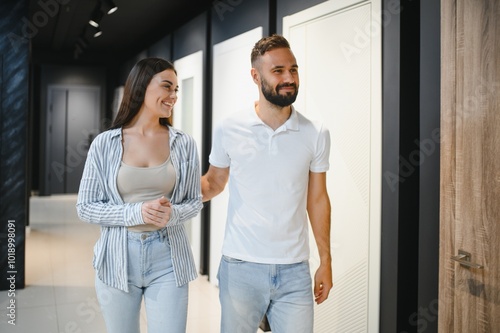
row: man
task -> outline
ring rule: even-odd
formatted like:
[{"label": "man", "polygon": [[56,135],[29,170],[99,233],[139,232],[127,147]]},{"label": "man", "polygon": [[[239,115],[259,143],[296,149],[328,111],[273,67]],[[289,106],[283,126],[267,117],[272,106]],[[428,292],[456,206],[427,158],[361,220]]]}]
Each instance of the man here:
[{"label": "man", "polygon": [[[326,300],[332,287],[332,278],[330,244],[330,203],[326,187],[326,172],[329,167],[330,139],[328,129],[307,119],[293,108],[299,86],[298,66],[287,39],[278,35],[263,38],[255,44],[251,54],[251,75],[259,90],[259,99],[247,113],[236,113],[217,124],[214,134],[209,170],[202,178],[203,201],[209,200],[222,191],[229,179],[229,202],[225,235],[218,275],[222,314],[221,333],[255,333],[263,316],[267,315],[273,333],[313,332],[313,311],[314,299],[318,305]],[[309,252],[307,214],[310,221],[320,256],[320,265],[314,277],[314,298],[308,261]]]}]

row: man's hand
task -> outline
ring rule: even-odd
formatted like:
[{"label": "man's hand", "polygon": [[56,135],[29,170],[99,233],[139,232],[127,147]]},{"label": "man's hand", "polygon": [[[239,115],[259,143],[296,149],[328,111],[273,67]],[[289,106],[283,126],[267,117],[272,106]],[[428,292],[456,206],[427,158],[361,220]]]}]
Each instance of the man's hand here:
[{"label": "man's hand", "polygon": [[331,264],[322,264],[318,269],[315,274],[314,279],[314,293],[315,301],[318,305],[325,301],[328,297],[331,289],[333,285],[332,278],[332,273]]}]

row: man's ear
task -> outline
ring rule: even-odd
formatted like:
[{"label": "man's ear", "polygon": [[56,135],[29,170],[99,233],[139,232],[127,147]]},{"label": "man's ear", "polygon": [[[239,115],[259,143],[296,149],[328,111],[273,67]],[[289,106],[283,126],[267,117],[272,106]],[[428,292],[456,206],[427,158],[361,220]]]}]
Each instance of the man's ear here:
[{"label": "man's ear", "polygon": [[252,68],[251,70],[251,74],[253,81],[257,84],[259,84],[260,80],[260,76],[257,70],[258,69]]}]

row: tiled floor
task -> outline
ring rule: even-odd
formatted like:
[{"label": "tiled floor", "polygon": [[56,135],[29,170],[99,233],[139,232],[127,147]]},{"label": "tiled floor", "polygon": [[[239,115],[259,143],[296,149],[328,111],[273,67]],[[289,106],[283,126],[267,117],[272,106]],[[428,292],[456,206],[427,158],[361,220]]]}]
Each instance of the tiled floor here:
[{"label": "tiled floor", "polygon": [[[17,306],[15,327],[7,323],[6,314],[2,314],[0,322],[0,333],[105,333],[105,328],[94,291],[94,271],[91,264],[94,244],[99,234],[99,227],[82,222],[78,219],[75,209],[76,196],[32,197],[30,201],[30,227],[26,242],[26,288],[17,291],[15,298]],[[190,284],[187,333],[202,333],[219,332],[220,310],[217,288],[207,281],[206,276],[201,276]],[[9,298],[4,290],[0,295],[0,307],[5,312]],[[145,311],[141,311],[141,332],[146,333]]]}]

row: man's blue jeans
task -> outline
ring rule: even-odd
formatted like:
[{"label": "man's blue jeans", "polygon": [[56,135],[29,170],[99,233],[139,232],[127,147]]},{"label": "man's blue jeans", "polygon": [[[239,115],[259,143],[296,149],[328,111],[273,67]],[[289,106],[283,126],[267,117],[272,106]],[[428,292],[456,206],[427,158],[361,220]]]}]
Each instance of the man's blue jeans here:
[{"label": "man's blue jeans", "polygon": [[262,264],[243,261],[223,256],[220,265],[218,274],[219,284],[219,293],[222,314],[221,325],[221,333],[255,333],[264,315],[266,313],[273,333],[288,333],[292,332],[313,333],[313,310],[314,302],[312,292],[312,284],[308,261],[294,264]]},{"label": "man's blue jeans", "polygon": [[142,233],[128,232],[128,273],[129,293],[125,292],[106,285],[96,277],[96,291],[106,325],[108,333],[140,333],[140,307],[143,296],[146,309],[148,332],[153,333],[167,332],[178,333],[185,333],[186,328],[188,301],[188,284],[177,288],[172,264],[170,246],[167,236],[162,232],[148,232]]}]

